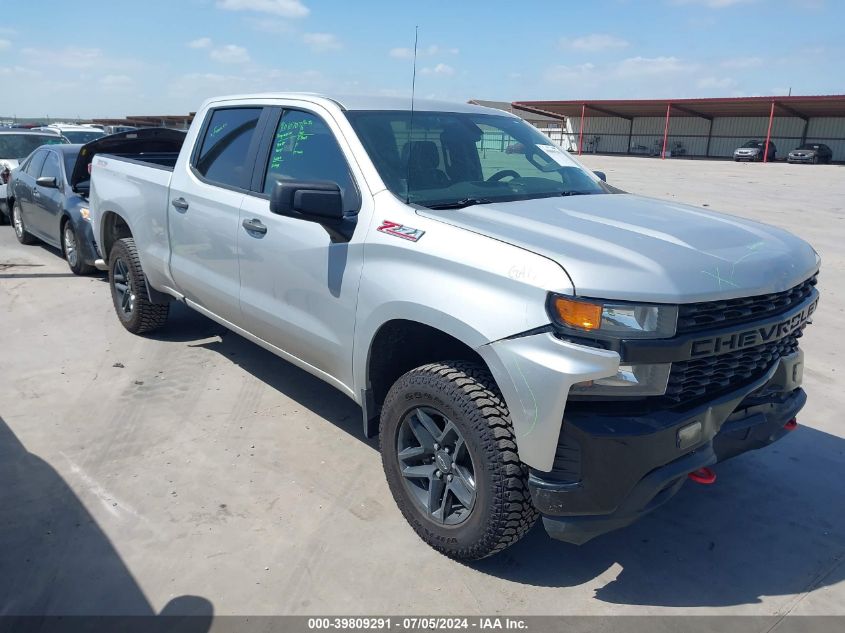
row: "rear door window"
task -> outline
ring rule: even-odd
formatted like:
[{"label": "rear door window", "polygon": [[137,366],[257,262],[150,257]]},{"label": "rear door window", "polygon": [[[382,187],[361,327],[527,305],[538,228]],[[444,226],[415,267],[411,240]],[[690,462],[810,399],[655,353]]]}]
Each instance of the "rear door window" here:
[{"label": "rear door window", "polygon": [[250,108],[225,108],[212,111],[210,119],[205,130],[200,149],[194,160],[193,167],[202,177],[208,181],[230,187],[246,189],[252,176],[252,166],[249,162],[251,147],[262,110],[259,106]]}]

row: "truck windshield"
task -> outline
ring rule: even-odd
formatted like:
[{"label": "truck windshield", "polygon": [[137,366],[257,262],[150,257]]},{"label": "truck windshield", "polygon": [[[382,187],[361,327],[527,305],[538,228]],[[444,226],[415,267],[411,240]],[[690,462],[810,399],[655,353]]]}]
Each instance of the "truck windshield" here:
[{"label": "truck windshield", "polygon": [[84,131],[70,131],[66,130],[61,133],[72,143],[84,144],[103,137],[106,136],[104,132],[98,130]]},{"label": "truck windshield", "polygon": [[535,128],[520,119],[504,115],[420,111],[414,112],[412,127],[410,111],[351,111],[346,114],[388,188],[399,197],[421,206],[453,208],[488,202],[499,202],[565,195],[610,193],[610,189]]}]

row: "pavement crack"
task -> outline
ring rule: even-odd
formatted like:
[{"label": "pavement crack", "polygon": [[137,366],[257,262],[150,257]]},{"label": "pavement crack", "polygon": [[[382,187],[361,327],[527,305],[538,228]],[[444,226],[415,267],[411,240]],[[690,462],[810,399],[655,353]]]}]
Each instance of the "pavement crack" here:
[{"label": "pavement crack", "polygon": [[25,268],[36,267],[42,267],[45,265],[43,264],[19,263],[11,263],[5,262],[0,264],[0,270],[4,270],[8,268],[12,268],[21,267]]},{"label": "pavement crack", "polygon": [[767,629],[765,633],[769,633],[779,625],[784,619],[788,617],[803,600],[813,591],[822,585],[825,580],[839,567],[845,562],[845,552],[841,551],[834,558],[831,564],[810,582],[801,594],[800,593],[786,611],[784,611],[773,625]]}]

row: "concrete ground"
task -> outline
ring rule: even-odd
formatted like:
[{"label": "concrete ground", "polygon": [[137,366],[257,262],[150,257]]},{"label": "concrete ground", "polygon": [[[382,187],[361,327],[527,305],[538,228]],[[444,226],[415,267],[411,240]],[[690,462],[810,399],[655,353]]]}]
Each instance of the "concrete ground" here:
[{"label": "concrete ground", "polygon": [[187,309],[175,309],[169,327],[149,339],[131,336],[117,323],[103,279],[73,277],[55,250],[42,246],[19,246],[9,227],[0,227],[0,613],[157,613],[162,611],[228,614],[681,614],[845,614],[845,390],[839,377],[845,346],[841,328],[845,306],[845,168],[588,156],[588,166],[606,171],[610,182],[630,191],[723,210],[788,228],[810,241],[822,255],[821,306],[804,342],[809,403],[800,417],[802,427],[777,445],[718,466],[718,483],[709,487],[687,485],[673,501],[635,525],[578,547],[548,540],[540,525],[523,541],[494,559],[465,566],[436,554],[417,538],[393,504],[374,443],[360,439],[360,410],[328,386]]}]

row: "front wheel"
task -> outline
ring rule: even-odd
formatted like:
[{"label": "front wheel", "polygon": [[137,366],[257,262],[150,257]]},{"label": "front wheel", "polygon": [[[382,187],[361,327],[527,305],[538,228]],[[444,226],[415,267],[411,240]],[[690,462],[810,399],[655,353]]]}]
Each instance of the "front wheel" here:
[{"label": "front wheel", "polygon": [[146,282],[133,238],[124,238],[116,241],[110,252],[109,267],[109,282],[115,310],[120,321],[127,330],[135,334],[142,334],[157,329],[165,323],[169,312],[169,304],[155,304],[149,301]]},{"label": "front wheel", "polygon": [[382,410],[380,422],[380,443],[383,465],[390,490],[403,515],[423,541],[443,554],[459,560],[475,560],[500,552],[523,537],[536,521],[538,514],[532,504],[527,484],[529,470],[520,461],[507,408],[489,372],[476,363],[453,361],[422,366],[405,374],[390,389]]},{"label": "front wheel", "polygon": [[85,275],[90,274],[96,269],[85,263],[80,250],[80,240],[71,222],[66,220],[62,228],[62,249],[69,267],[72,272],[77,275]]}]

